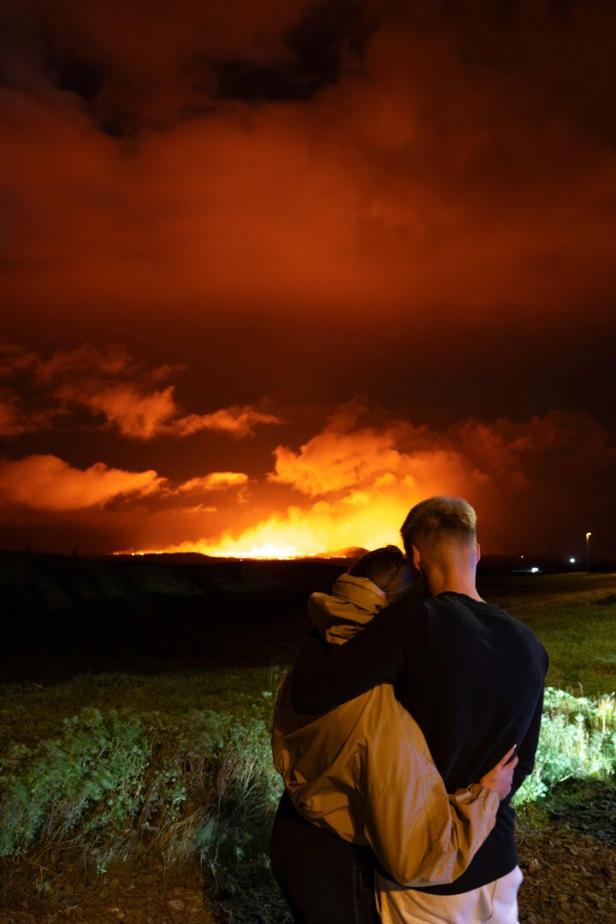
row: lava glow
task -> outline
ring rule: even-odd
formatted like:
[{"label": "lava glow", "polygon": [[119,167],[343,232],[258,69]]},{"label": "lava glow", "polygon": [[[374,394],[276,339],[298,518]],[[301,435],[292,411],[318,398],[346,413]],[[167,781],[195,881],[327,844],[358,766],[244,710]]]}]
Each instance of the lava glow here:
[{"label": "lava glow", "polygon": [[[148,554],[197,553],[212,557],[239,559],[272,560],[289,560],[310,557],[329,557],[327,544],[314,541],[293,543],[286,541],[284,528],[278,535],[274,532],[270,533],[272,538],[261,542],[253,542],[248,538],[240,536],[236,539],[229,537],[223,538],[220,542],[201,540],[194,542],[186,541],[176,545],[160,548],[141,550],[130,550],[129,554],[139,556]],[[115,554],[128,554],[125,552],[119,552]]]},{"label": "lava glow", "polygon": [[[347,549],[359,547],[370,548],[396,543],[399,539],[399,529],[413,496],[406,489],[397,494],[394,486],[390,486],[389,493],[365,493],[360,504],[355,491],[343,499],[315,502],[307,510],[294,505],[279,513],[274,513],[255,525],[242,532],[227,531],[211,539],[201,539],[157,548],[139,549],[139,553],[198,553],[213,557],[257,559],[289,559],[311,557],[332,557]],[[132,555],[138,550],[128,550]]]},{"label": "lava glow", "polygon": [[[184,551],[198,552],[204,555],[242,560],[246,559],[270,561],[275,560],[290,560],[311,557],[301,553],[293,546],[285,546],[272,543],[266,543],[261,546],[254,546],[247,550],[236,549],[225,553],[217,553],[208,547],[207,553],[198,543],[186,548],[187,544],[182,544],[182,546],[165,549],[148,550],[144,551],[118,552],[113,554],[120,555],[129,554],[135,557],[140,557],[151,554],[163,554]],[[317,557],[330,557],[325,554]]]}]

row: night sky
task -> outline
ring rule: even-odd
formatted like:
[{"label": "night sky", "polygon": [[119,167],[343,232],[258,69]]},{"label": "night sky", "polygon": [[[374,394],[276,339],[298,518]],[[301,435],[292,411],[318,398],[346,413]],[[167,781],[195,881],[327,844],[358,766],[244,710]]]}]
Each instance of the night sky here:
[{"label": "night sky", "polygon": [[461,493],[477,506],[485,552],[579,555],[590,529],[596,554],[616,555],[614,337],[616,325],[616,3],[601,0],[366,2],[294,0],[0,0],[1,137],[0,547],[65,552],[180,549],[243,555],[316,553],[396,541],[398,528],[411,504],[432,493]]}]

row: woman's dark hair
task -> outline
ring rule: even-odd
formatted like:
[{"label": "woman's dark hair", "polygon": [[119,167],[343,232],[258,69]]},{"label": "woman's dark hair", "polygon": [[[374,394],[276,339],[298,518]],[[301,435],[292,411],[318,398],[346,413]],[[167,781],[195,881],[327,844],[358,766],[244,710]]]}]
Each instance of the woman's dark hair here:
[{"label": "woman's dark hair", "polygon": [[391,545],[365,553],[356,560],[348,570],[349,574],[358,577],[364,577],[370,580],[384,592],[389,604],[397,599],[410,587],[412,578],[412,571],[399,548]]}]

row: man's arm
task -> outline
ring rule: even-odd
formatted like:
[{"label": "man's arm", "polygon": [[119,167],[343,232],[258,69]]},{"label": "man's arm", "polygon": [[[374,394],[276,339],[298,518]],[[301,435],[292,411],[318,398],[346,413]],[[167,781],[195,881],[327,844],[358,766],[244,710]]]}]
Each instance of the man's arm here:
[{"label": "man's arm", "polygon": [[418,597],[409,595],[376,616],[359,634],[342,645],[327,645],[316,632],[310,633],[303,644],[290,677],[290,696],[293,707],[299,713],[310,715],[322,714],[383,682],[395,684],[409,658],[409,651],[418,652],[425,643],[427,624],[424,605]]},{"label": "man's arm", "polygon": [[[535,711],[527,732],[517,751],[519,762],[514,773],[512,795],[519,789],[525,779],[533,770],[540,731],[543,708],[544,691],[542,687],[538,700]],[[544,678],[548,668],[548,654],[542,646],[541,656],[543,661]]]}]

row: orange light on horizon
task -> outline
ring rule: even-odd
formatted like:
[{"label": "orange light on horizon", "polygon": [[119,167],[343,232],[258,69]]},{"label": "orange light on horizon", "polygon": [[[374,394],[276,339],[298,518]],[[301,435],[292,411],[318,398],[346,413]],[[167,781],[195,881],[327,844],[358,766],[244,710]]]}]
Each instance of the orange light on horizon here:
[{"label": "orange light on horizon", "polygon": [[199,543],[184,542],[178,545],[154,549],[126,550],[114,551],[114,555],[129,555],[135,557],[180,553],[191,553],[202,554],[209,557],[241,560],[245,559],[260,560],[292,560],[313,557],[329,558],[334,556],[332,552],[315,548],[311,551],[303,551],[292,545],[273,542],[266,542],[260,545],[246,546],[239,545],[232,547],[222,544],[218,547],[209,543]]},{"label": "orange light on horizon", "polygon": [[408,506],[404,499],[382,495],[377,498],[373,495],[360,505],[320,501],[306,509],[291,507],[281,513],[274,513],[242,532],[226,531],[210,539],[185,540],[179,543],[120,550],[116,554],[198,553],[212,557],[240,559],[273,560],[286,560],[317,557],[321,558],[344,557],[346,550],[358,548],[374,548],[399,543],[399,527]]}]

